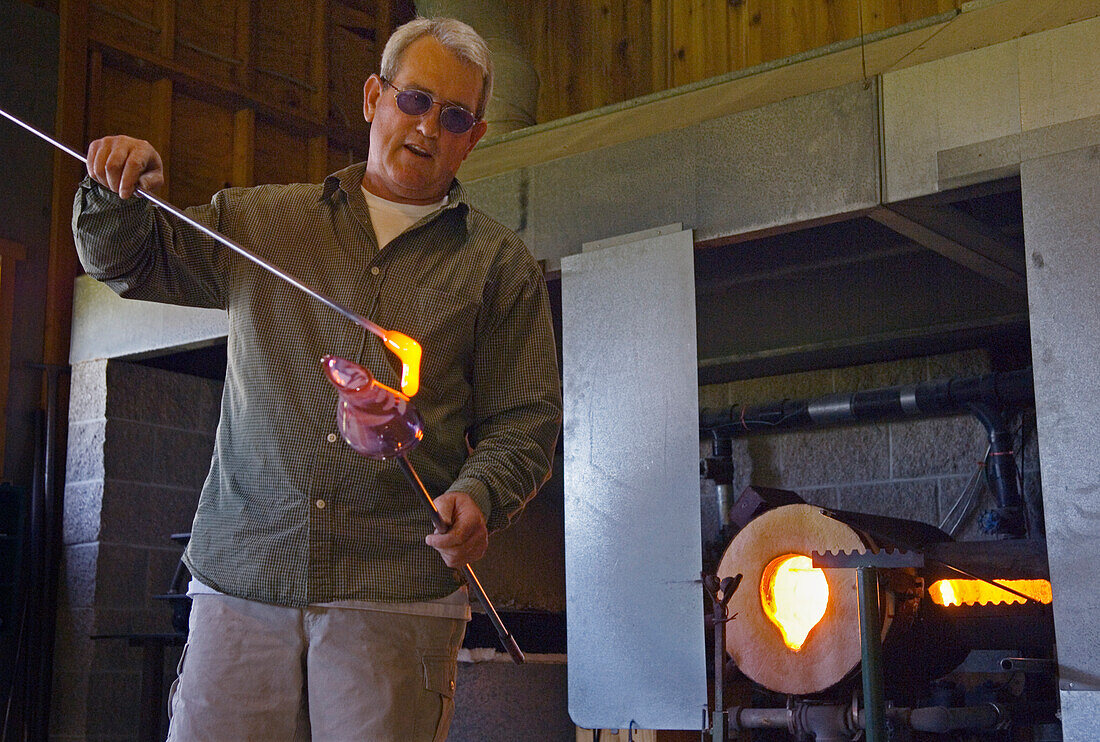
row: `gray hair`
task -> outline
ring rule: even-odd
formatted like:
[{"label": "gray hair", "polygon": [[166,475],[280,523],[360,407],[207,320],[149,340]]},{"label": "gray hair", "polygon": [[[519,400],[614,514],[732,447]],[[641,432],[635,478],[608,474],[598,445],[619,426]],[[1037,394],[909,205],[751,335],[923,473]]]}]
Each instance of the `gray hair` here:
[{"label": "gray hair", "polygon": [[450,52],[478,69],[482,74],[483,84],[475,115],[482,117],[491,94],[493,85],[493,66],[491,53],[486,42],[473,28],[460,20],[449,18],[427,18],[419,17],[400,26],[389,38],[384,48],[381,63],[381,76],[388,80],[393,80],[398,71],[403,53],[410,44],[424,36],[432,36]]}]

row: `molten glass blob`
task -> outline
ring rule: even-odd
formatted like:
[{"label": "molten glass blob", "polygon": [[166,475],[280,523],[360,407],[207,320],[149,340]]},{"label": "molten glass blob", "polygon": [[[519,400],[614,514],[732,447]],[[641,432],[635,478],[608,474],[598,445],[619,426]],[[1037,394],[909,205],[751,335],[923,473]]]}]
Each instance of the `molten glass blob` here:
[{"label": "molten glass blob", "polygon": [[812,566],[812,560],[805,556],[790,554],[774,559],[763,572],[760,589],[763,609],[768,618],[779,630],[787,647],[796,652],[802,648],[810,632],[820,621],[825,614],[829,598],[829,587],[823,571]]},{"label": "molten glass blob", "polygon": [[[937,580],[929,589],[929,594],[935,604],[943,606],[1005,603],[1010,604],[1027,602],[1021,597],[980,580],[966,579]],[[1028,580],[997,580],[997,582],[1032,598],[1044,604],[1049,604],[1053,601],[1050,582],[1042,579]]]},{"label": "molten glass blob", "polygon": [[337,423],[339,432],[352,448],[371,459],[385,459],[408,453],[423,439],[423,421],[415,407],[405,395],[378,382],[366,368],[340,357],[326,356],[321,360],[327,376],[338,392]]},{"label": "molten glass blob", "polygon": [[419,375],[422,353],[422,349],[418,342],[398,331],[388,330],[382,339],[385,344],[402,361],[402,370],[400,382],[401,391],[408,397],[412,397],[417,393],[419,385]]}]

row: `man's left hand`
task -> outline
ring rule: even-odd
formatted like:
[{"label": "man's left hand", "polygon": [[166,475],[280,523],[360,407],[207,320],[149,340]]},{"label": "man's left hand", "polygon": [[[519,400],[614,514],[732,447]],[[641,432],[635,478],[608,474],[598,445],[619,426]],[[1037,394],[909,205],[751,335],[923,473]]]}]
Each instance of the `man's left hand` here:
[{"label": "man's left hand", "polygon": [[485,555],[488,545],[488,532],[485,519],[478,505],[468,494],[459,492],[447,492],[435,499],[435,503],[444,521],[452,524],[446,533],[435,532],[425,537],[425,542],[439,552],[448,566],[454,568],[461,568],[464,564],[477,562]]}]

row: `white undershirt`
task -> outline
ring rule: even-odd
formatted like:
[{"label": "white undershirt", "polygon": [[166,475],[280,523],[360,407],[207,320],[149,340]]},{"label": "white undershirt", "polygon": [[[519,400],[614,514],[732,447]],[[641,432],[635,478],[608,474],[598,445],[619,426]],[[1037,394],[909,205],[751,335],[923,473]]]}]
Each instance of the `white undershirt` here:
[{"label": "white undershirt", "polygon": [[396,202],[385,199],[371,193],[365,187],[361,187],[367,203],[371,219],[378,242],[379,249],[384,248],[391,240],[422,219],[442,209],[448,202],[448,196],[444,196],[440,201],[430,204],[409,204]]}]

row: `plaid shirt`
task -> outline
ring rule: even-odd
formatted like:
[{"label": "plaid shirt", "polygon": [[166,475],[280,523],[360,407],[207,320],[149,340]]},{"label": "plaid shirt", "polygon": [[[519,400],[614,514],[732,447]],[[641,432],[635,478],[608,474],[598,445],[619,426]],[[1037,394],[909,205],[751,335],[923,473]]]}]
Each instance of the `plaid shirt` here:
[{"label": "plaid shirt", "polygon": [[[138,197],[125,201],[86,178],[75,197],[74,226],[79,255],[88,273],[124,297],[228,310],[228,364],[211,467],[199,500],[185,561],[196,578],[223,593],[291,607],[346,598],[394,602],[439,599],[458,588],[457,576],[422,539],[431,529],[426,506],[410,488],[395,462],[368,460],[347,446],[336,430],[336,393],[322,373],[320,358],[327,353],[357,361],[387,385],[398,388],[398,361],[369,333],[301,291]],[[454,180],[444,209],[423,219],[379,251],[360,183],[366,166],[362,162],[329,176],[324,183],[230,188],[188,213],[353,311],[418,340],[424,348],[420,390],[413,400],[425,421],[425,439],[408,457],[433,496],[448,490],[468,492],[485,512],[490,531],[507,525],[547,479],[560,422],[561,402],[546,287],[537,265],[515,234],[469,205],[464,189]]]}]

